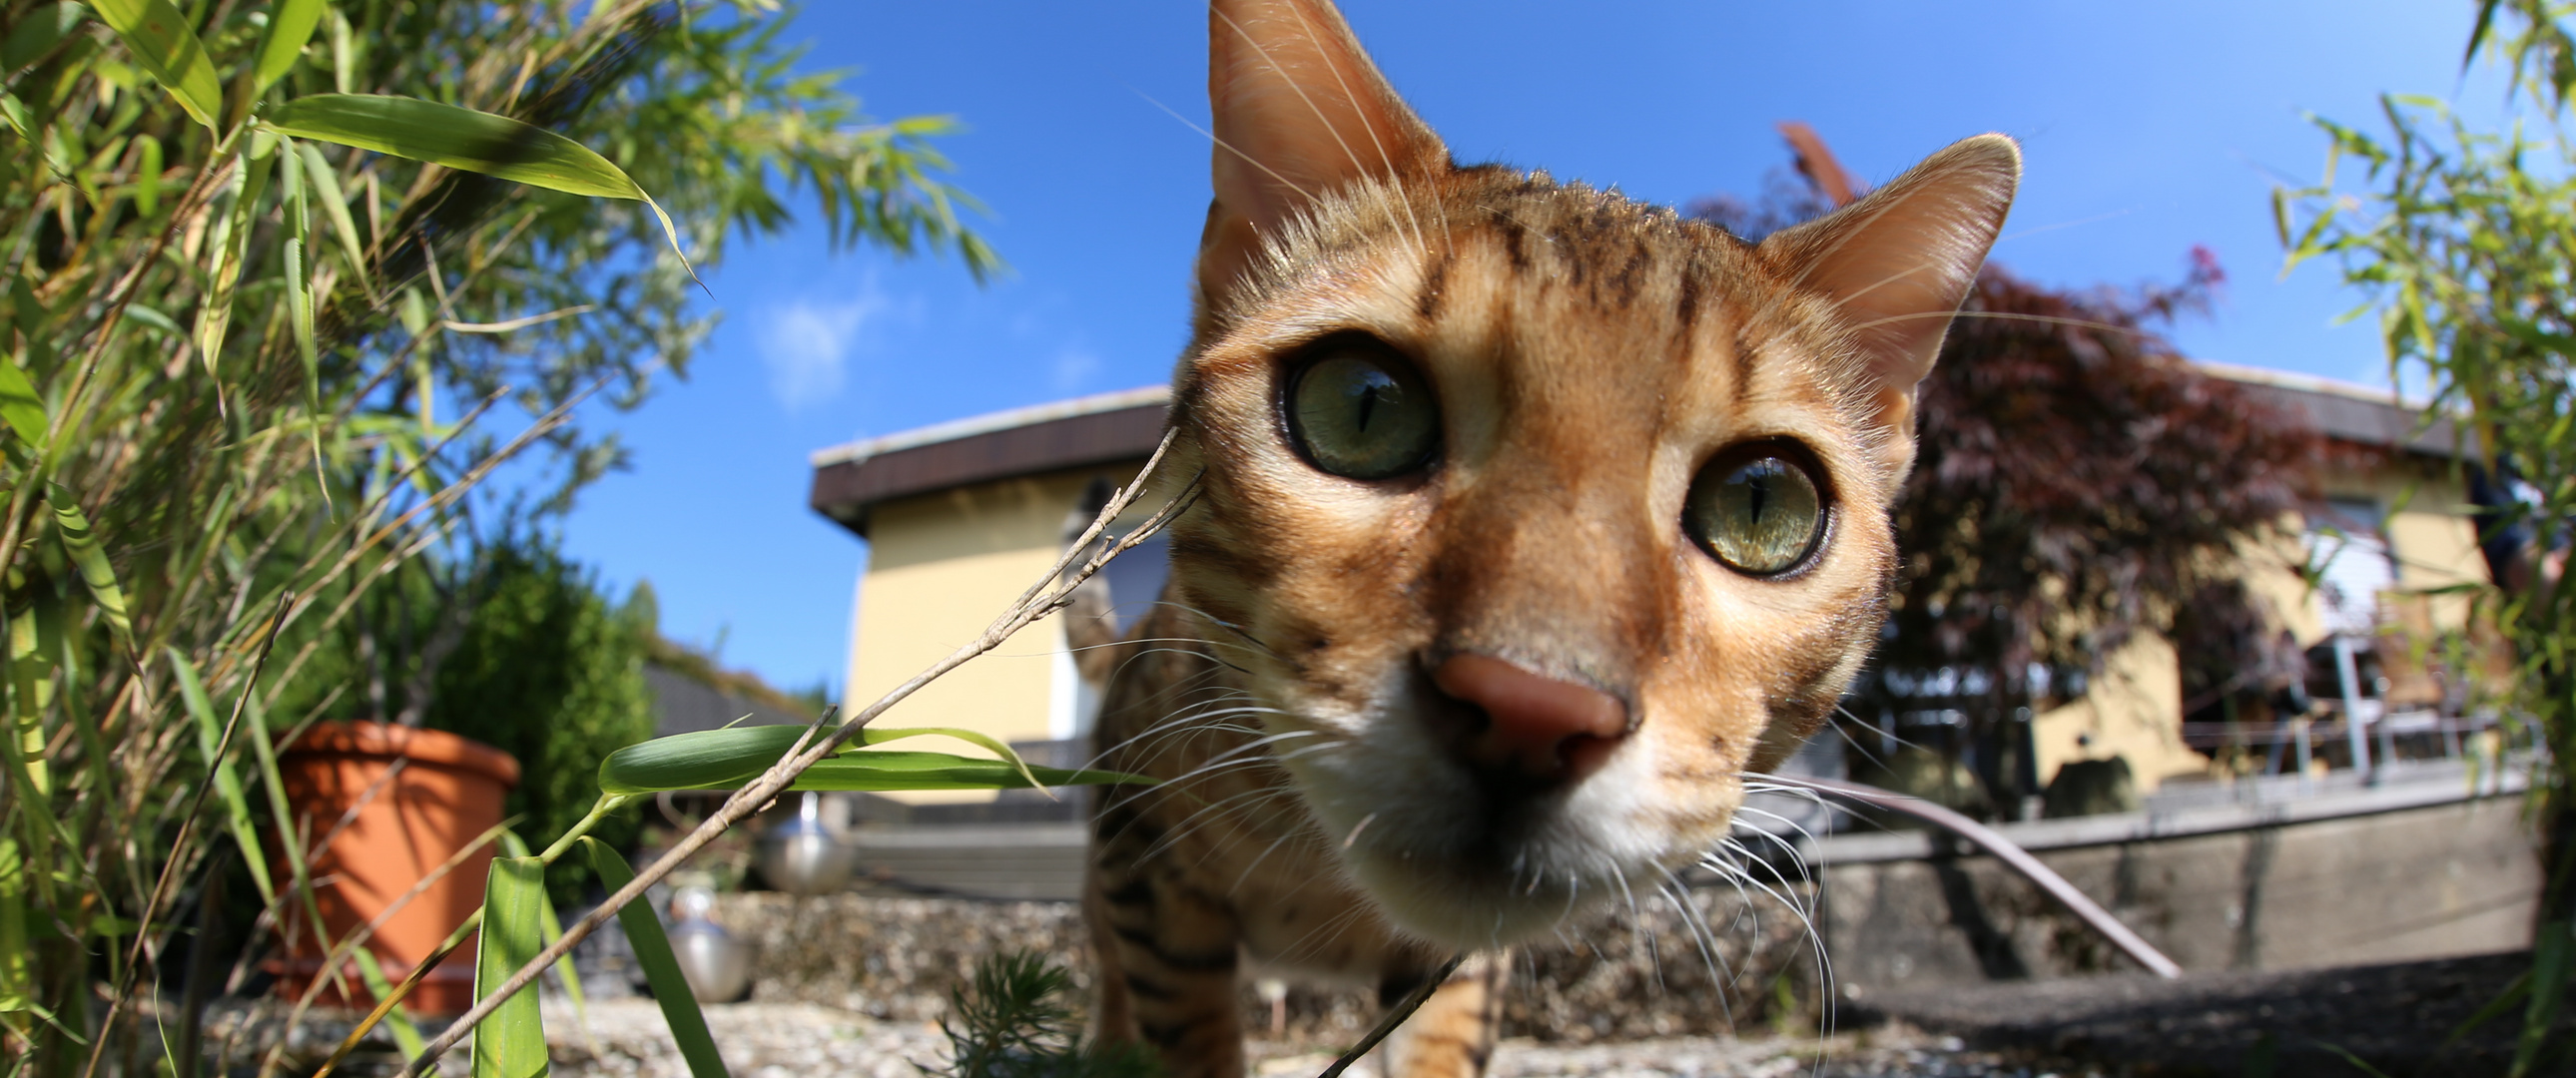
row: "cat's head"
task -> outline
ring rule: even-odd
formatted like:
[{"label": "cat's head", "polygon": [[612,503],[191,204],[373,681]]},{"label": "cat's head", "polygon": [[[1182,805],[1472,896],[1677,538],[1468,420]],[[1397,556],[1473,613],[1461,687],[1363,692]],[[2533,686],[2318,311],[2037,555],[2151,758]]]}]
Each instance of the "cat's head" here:
[{"label": "cat's head", "polygon": [[2015,145],[1998,135],[1959,142],[1846,209],[1754,244],[1613,193],[1495,166],[1461,167],[1385,83],[1326,0],[1217,0],[1210,20],[1215,194],[1199,259],[1196,334],[1176,377],[1177,468],[1203,472],[1204,496],[1171,529],[1178,599],[1221,623],[1226,659],[1244,670],[1306,807],[1353,874],[1401,928],[1453,946],[1493,945],[1541,932],[1577,903],[1639,885],[1717,845],[1742,797],[1742,775],[1770,768],[1817,728],[1876,640],[1895,563],[1887,511],[1911,462],[1913,393],[2006,213],[2020,167]]}]

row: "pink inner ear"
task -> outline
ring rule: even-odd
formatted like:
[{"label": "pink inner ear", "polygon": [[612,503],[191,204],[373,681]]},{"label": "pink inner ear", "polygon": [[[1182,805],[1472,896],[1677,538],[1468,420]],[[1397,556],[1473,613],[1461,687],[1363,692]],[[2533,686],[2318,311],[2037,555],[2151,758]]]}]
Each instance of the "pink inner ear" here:
[{"label": "pink inner ear", "polygon": [[1393,180],[1419,175],[1447,161],[1445,147],[1392,90],[1353,37],[1338,11],[1322,0],[1218,0],[1210,6],[1210,97],[1214,120],[1213,176],[1217,207],[1210,223],[1202,285],[1228,283],[1252,253],[1240,247],[1296,215],[1310,200],[1368,175]]},{"label": "pink inner ear", "polygon": [[1763,244],[1800,269],[1800,282],[1836,300],[1886,392],[1910,398],[1912,387],[1930,371],[1949,322],[1983,262],[2009,208],[2018,179],[2020,154],[2009,139],[1989,134],[1954,144],[1869,196],[1825,218],[1776,235]]}]

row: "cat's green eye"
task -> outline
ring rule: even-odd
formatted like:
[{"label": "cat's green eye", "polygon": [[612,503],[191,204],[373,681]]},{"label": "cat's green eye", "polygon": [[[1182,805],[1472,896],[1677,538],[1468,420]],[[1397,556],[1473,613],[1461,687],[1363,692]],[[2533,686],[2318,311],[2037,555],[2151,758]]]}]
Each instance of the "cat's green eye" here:
[{"label": "cat's green eye", "polygon": [[1817,546],[1825,527],[1825,499],[1816,478],[1805,463],[1776,452],[1725,455],[1703,468],[1692,484],[1684,509],[1684,528],[1705,551],[1729,567],[1752,576],[1773,576],[1801,566]]},{"label": "cat's green eye", "polygon": [[1439,411],[1429,387],[1408,364],[1382,347],[1328,345],[1295,372],[1284,404],[1289,431],[1299,450],[1320,469],[1332,474],[1362,480],[1385,479],[1415,470],[1428,461],[1440,441]]}]

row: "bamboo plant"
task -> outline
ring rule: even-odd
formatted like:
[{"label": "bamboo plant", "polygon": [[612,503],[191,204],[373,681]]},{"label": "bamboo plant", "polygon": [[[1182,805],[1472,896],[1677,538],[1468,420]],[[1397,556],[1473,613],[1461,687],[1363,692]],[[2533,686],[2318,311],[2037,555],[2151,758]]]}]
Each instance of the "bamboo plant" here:
[{"label": "bamboo plant", "polygon": [[[833,74],[803,74],[776,38],[786,18],[764,0],[690,7],[631,2],[398,3],[393,0],[0,0],[0,448],[0,721],[0,1076],[198,1075],[208,1054],[202,1022],[208,1000],[243,986],[252,964],[218,968],[201,935],[229,863],[255,890],[254,937],[320,928],[308,836],[289,826],[275,758],[309,723],[349,711],[324,662],[373,588],[462,556],[512,507],[553,505],[619,460],[615,443],[584,428],[585,409],[636,403],[684,368],[713,321],[689,302],[730,238],[782,228],[797,197],[815,203],[835,241],[952,254],[980,277],[999,263],[957,216],[964,198],[939,177],[943,118],[867,123]],[[580,846],[578,828],[532,859],[501,858],[486,959],[498,967],[549,929],[524,892],[536,867]],[[531,1043],[512,1025],[476,1056],[486,1074],[527,1062]],[[355,938],[331,942],[381,994],[395,991]]]}]

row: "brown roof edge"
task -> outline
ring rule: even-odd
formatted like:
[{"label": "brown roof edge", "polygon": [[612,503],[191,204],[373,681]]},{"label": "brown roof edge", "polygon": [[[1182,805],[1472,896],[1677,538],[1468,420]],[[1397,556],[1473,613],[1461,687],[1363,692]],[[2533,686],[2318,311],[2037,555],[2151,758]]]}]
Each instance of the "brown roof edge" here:
[{"label": "brown roof edge", "polygon": [[[1076,411],[1017,425],[978,424],[987,427],[961,436],[919,444],[903,444],[898,436],[882,441],[894,445],[875,452],[868,443],[847,451],[818,455],[808,505],[864,538],[867,534],[871,509],[882,502],[978,483],[1049,471],[1148,458],[1158,444],[1165,428],[1166,404],[1158,398],[1150,401],[1092,411]],[[1147,395],[1121,394],[1130,401]]]}]

